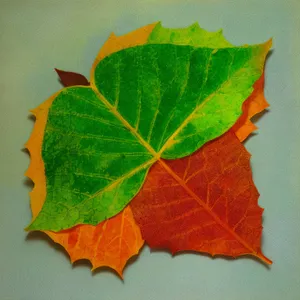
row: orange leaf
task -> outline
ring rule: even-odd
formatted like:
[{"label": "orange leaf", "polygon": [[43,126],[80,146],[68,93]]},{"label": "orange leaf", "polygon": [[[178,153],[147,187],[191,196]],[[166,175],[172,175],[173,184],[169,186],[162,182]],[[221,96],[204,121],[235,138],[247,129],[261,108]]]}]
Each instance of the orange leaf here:
[{"label": "orange leaf", "polygon": [[68,230],[57,233],[51,232],[46,233],[57,243],[61,244],[68,251],[72,263],[81,259],[87,259],[93,264],[93,270],[102,266],[108,266],[112,268],[122,277],[122,272],[129,258],[137,254],[142,246],[143,242],[140,231],[135,222],[130,208],[126,207],[122,212],[112,218],[100,223],[96,226],[88,225],[83,225],[77,226]]},{"label": "orange leaf", "polygon": [[251,122],[251,118],[255,115],[261,112],[269,106],[269,105],[265,98],[264,93],[264,75],[263,73],[259,80],[257,80],[253,87],[254,89],[252,93],[243,104],[243,113],[232,128],[235,133],[241,142],[245,140],[251,133],[258,128]]},{"label": "orange leaf", "polygon": [[257,202],[259,194],[253,183],[250,165],[250,155],[234,134],[230,131],[219,138],[205,145],[191,156],[171,161],[161,160],[152,167],[148,175],[142,190],[131,202],[130,206],[137,222],[141,229],[143,238],[153,248],[169,248],[173,254],[180,251],[191,250],[208,253],[212,255],[224,255],[236,257],[242,255],[254,255],[270,265],[271,261],[262,254],[260,246],[262,227],[262,215],[263,209],[259,207]]}]

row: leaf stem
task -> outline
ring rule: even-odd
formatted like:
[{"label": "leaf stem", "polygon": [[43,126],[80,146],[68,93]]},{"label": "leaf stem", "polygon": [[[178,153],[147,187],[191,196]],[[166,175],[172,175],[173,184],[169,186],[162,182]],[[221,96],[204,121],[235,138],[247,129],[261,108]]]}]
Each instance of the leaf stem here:
[{"label": "leaf stem", "polygon": [[268,258],[260,252],[261,253],[259,253],[256,255],[255,256],[261,260],[263,262],[268,265],[270,265],[274,262]]}]

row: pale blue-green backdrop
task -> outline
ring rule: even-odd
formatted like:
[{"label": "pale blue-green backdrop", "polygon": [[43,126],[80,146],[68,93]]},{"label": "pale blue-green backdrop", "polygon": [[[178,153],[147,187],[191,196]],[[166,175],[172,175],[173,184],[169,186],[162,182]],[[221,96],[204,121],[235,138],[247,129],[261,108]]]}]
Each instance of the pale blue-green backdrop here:
[{"label": "pale blue-green backdrop", "polygon": [[[300,55],[300,0],[194,0],[188,1],[152,0],[0,0],[0,129],[1,137],[0,160],[0,300],[11,300],[189,300],[227,300],[277,299],[300,300],[300,164],[299,160],[300,146]],[[261,194],[259,205],[265,208],[264,218],[263,247],[264,253],[275,261],[270,269],[253,260],[244,258],[233,261],[192,254],[179,255],[173,258],[168,253],[158,252],[150,253],[148,248],[144,247],[139,258],[125,269],[125,282],[121,281],[113,272],[99,271],[92,274],[87,263],[78,263],[72,267],[66,254],[46,239],[40,239],[38,235],[27,239],[23,229],[31,219],[28,194],[30,187],[25,184],[24,174],[30,159],[21,149],[30,135],[33,123],[28,117],[28,110],[37,106],[61,87],[53,68],[80,72],[89,77],[89,70],[96,54],[111,32],[122,34],[160,19],[164,26],[175,27],[187,26],[196,21],[207,30],[217,30],[223,27],[226,38],[234,44],[259,43],[274,37],[273,53],[268,60],[266,72],[266,96],[271,105],[270,111],[256,122],[260,128],[257,135],[251,137],[245,145],[251,151],[255,182]]]}]

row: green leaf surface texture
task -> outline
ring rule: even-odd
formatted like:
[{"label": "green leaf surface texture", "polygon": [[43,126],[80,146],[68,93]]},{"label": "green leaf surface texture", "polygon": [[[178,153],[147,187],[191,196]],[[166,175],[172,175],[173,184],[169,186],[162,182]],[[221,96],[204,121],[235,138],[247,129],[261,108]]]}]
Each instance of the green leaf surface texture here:
[{"label": "green leaf surface texture", "polygon": [[209,32],[201,28],[197,22],[188,27],[176,29],[163,27],[160,22],[155,26],[148,39],[148,44],[167,44],[184,45],[188,45],[197,47],[218,48],[232,47],[233,45],[224,38],[222,29],[216,32]]},{"label": "green leaf surface texture", "polygon": [[[208,33],[196,25],[181,30],[164,29],[159,23],[149,37],[148,44],[125,49],[105,57],[96,67],[91,87],[74,87],[63,89],[53,102],[49,112],[44,137],[42,155],[45,165],[47,185],[47,197],[41,212],[28,228],[30,230],[50,230],[57,231],[69,228],[79,224],[96,224],[119,213],[139,191],[151,165],[161,157],[167,159],[175,159],[189,155],[198,149],[207,142],[223,134],[235,123],[242,111],[242,103],[251,93],[253,84],[262,74],[265,58],[271,43],[251,46],[232,47],[220,33]],[[200,44],[206,38],[206,43]]]}]

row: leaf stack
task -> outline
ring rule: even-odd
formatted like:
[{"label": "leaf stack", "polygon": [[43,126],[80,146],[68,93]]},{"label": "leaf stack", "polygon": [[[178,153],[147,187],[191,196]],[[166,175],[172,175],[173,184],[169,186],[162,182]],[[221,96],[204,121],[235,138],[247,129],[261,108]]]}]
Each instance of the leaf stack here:
[{"label": "leaf stack", "polygon": [[168,249],[173,253],[190,250],[219,255],[231,256],[252,255],[270,265],[271,261],[261,251],[262,217],[263,210],[258,204],[258,192],[253,182],[249,154],[241,142],[256,128],[250,119],[269,105],[264,97],[264,63],[272,41],[257,45],[236,47],[232,45],[224,38],[222,31],[211,33],[200,28],[198,24],[182,29],[167,29],[157,22],[120,37],[112,34],[97,55],[91,71],[90,82],[81,74],[56,70],[65,87],[31,112],[37,117],[34,130],[26,145],[31,155],[31,162],[26,175],[32,179],[35,185],[31,193],[32,222],[26,229],[43,231],[65,248],[73,262],[80,259],[90,259],[94,269],[103,266],[110,266],[121,276],[128,259],[137,254],[145,241],[152,248]]}]

